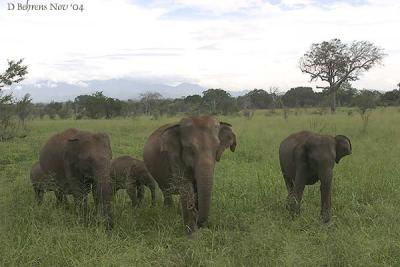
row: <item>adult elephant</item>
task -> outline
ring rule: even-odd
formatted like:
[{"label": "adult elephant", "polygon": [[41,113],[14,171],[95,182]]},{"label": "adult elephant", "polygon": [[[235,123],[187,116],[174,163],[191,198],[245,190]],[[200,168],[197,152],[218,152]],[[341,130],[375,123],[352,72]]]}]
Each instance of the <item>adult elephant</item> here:
[{"label": "adult elephant", "polygon": [[323,224],[331,221],[331,187],[333,170],[335,162],[338,164],[343,157],[352,153],[352,146],[349,138],[343,135],[338,135],[334,137],[327,135],[322,135],[306,131],[303,131],[292,134],[280,143],[279,154],[280,164],[287,188],[288,194],[286,206],[292,215],[296,214],[300,212],[300,204],[302,199],[305,186],[314,184],[320,180],[321,208],[321,215]]},{"label": "adult elephant", "polygon": [[87,211],[87,195],[92,189],[99,200],[100,209],[105,220],[105,225],[107,230],[111,230],[113,226],[113,222],[111,210],[112,190],[110,175],[110,163],[112,156],[110,141],[110,137],[106,134],[89,132],[71,128],[66,130],[51,137],[42,148],[40,152],[40,167],[46,175],[52,175],[58,188],[58,198],[65,198],[65,193],[71,193],[73,194],[78,215],[82,215],[86,221]]},{"label": "adult elephant", "polygon": [[161,190],[163,192],[165,205],[172,205],[172,194],[180,194],[184,222],[189,236],[199,227],[205,227],[209,215],[211,200],[215,162],[219,161],[224,150],[229,147],[232,152],[235,151],[236,143],[236,137],[233,131],[232,127],[229,123],[221,122],[210,116],[198,116],[194,117],[183,118],[180,122],[162,126],[152,133],[144,147],[144,161],[149,171],[158,183]]}]

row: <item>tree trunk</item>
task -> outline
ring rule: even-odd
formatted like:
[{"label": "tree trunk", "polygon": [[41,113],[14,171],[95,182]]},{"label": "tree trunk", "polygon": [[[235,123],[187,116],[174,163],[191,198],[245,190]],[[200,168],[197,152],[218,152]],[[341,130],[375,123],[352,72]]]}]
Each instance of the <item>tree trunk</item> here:
[{"label": "tree trunk", "polygon": [[337,91],[335,87],[331,87],[330,89],[331,93],[331,112],[333,115],[336,111],[336,97]]}]

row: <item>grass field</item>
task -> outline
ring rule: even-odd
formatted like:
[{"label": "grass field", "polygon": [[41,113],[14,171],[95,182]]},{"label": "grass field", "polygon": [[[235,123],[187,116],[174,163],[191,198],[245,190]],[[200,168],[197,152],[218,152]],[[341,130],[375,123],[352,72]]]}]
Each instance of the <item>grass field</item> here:
[{"label": "grass field", "polygon": [[[362,122],[358,113],[349,116],[345,110],[341,110],[335,115],[312,115],[306,110],[298,110],[297,115],[291,114],[286,122],[280,114],[265,117],[265,111],[258,111],[251,121],[240,117],[219,117],[225,121],[232,123],[237,135],[238,144],[235,154],[227,150],[216,167],[210,223],[210,228],[199,231],[197,240],[188,240],[185,235],[177,200],[173,209],[163,209],[161,192],[157,189],[157,207],[150,208],[149,190],[146,190],[145,206],[133,211],[128,196],[124,191],[119,191],[114,203],[115,229],[108,236],[94,218],[88,227],[78,224],[73,209],[56,208],[54,194],[48,193],[42,206],[36,205],[28,174],[31,165],[37,160],[40,147],[49,136],[68,127],[107,132],[111,136],[114,156],[126,154],[141,158],[143,145],[148,135],[159,126],[180,118],[163,118],[157,121],[144,117],[132,119],[109,120],[54,120],[38,120],[30,123],[30,133],[26,138],[0,143],[0,266],[277,266],[365,266],[400,265],[400,111],[396,108],[376,109],[371,115],[367,131],[362,133]],[[333,197],[334,222],[329,226],[322,225],[319,220],[320,198],[318,185],[306,187],[300,216],[291,220],[283,204],[287,193],[278,163],[278,149],[280,141],[291,133],[304,129],[330,134],[345,134],[352,140],[353,154],[345,158],[334,168]],[[89,207],[93,208],[93,203],[90,199]]]}]

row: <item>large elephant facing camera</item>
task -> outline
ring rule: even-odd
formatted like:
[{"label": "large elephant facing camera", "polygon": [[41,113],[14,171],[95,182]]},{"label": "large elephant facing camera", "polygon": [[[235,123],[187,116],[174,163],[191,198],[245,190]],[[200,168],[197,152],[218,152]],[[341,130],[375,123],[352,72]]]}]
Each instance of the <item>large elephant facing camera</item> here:
[{"label": "large elephant facing camera", "polygon": [[331,221],[331,188],[333,169],[335,162],[338,164],[343,157],[352,153],[352,148],[350,139],[343,135],[331,136],[318,134],[307,131],[303,131],[291,135],[280,143],[279,154],[280,164],[288,192],[288,196],[286,206],[293,215],[299,212],[305,186],[314,184],[320,180],[321,208],[321,217],[323,222],[327,223]]},{"label": "large elephant facing camera", "polygon": [[110,164],[112,156],[110,141],[108,134],[86,132],[71,128],[64,131],[51,137],[42,148],[40,152],[40,165],[44,173],[53,177],[60,193],[62,199],[66,193],[72,193],[74,197],[76,208],[79,215],[86,219],[87,211],[87,195],[92,189],[99,201],[99,207],[105,220],[106,229],[110,230],[113,226],[112,214],[111,210],[112,190],[110,175]]},{"label": "large elephant facing camera", "polygon": [[180,194],[184,223],[189,234],[193,233],[197,228],[206,226],[210,210],[215,162],[219,161],[224,150],[229,147],[232,152],[235,151],[236,143],[236,137],[230,124],[218,121],[214,118],[210,116],[197,116],[182,119],[179,123],[164,125],[152,133],[144,147],[144,161],[149,171],[157,182],[164,196],[164,205],[172,205],[172,194]]}]

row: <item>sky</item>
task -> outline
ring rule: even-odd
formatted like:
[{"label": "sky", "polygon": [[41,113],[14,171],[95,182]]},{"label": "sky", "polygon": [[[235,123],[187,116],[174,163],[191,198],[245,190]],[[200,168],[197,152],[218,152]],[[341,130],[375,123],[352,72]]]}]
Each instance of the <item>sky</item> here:
[{"label": "sky", "polygon": [[310,47],[312,43],[338,38],[345,42],[357,40],[367,40],[385,49],[387,54],[382,66],[378,66],[363,75],[353,85],[358,88],[376,89],[384,91],[394,89],[399,82],[400,62],[400,1],[394,0],[178,0],[28,0],[29,5],[47,5],[51,2],[61,4],[83,4],[84,11],[75,11],[70,8],[64,11],[34,11],[8,10],[8,3],[26,4],[27,0],[0,0],[0,71],[4,70],[8,59],[24,58],[29,67],[29,74],[25,83],[32,83],[42,80],[47,80],[84,85],[84,80],[120,78],[146,79],[173,85],[185,82],[195,83],[208,88],[221,88],[232,91],[245,89],[279,87],[283,92],[294,86],[316,86],[324,83],[310,83],[308,75],[301,73],[298,66],[299,59]]}]

